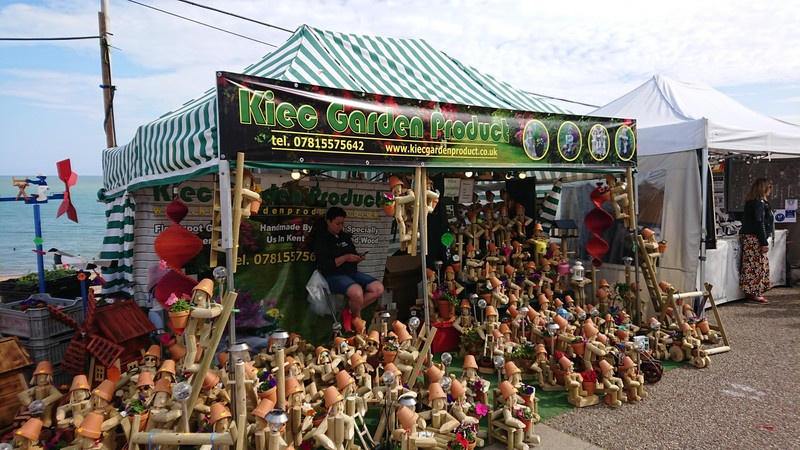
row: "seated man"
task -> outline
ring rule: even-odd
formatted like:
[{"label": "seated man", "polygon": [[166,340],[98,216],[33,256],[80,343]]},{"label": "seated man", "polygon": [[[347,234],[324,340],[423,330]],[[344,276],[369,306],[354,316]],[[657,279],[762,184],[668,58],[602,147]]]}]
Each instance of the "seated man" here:
[{"label": "seated man", "polygon": [[327,281],[331,292],[344,294],[350,299],[343,312],[342,324],[347,331],[352,331],[352,319],[360,316],[360,311],[381,296],[384,290],[382,283],[371,276],[357,271],[357,264],[365,259],[366,252],[358,254],[352,241],[351,234],[343,231],[346,212],[341,207],[331,207],[326,214],[326,228],[318,231],[315,237],[314,246],[318,268]]}]

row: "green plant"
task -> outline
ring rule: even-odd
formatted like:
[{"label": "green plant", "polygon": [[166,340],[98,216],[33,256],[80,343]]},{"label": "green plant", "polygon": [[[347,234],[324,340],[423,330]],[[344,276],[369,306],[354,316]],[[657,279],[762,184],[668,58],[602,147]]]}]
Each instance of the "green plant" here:
[{"label": "green plant", "polygon": [[394,337],[388,336],[384,338],[384,342],[383,349],[387,351],[396,351],[398,350],[398,346]]},{"label": "green plant", "polygon": [[138,395],[131,399],[129,406],[125,410],[128,415],[135,414],[141,414],[149,409],[147,405],[146,406],[146,401],[144,397],[139,393]]},{"label": "green plant", "polygon": [[378,207],[387,206],[393,204],[395,201],[393,194],[389,193],[384,193],[384,194],[380,196],[376,199],[376,203]]},{"label": "green plant", "polygon": [[179,299],[173,292],[170,296],[166,302],[170,312],[176,313],[190,310],[191,306],[187,298],[182,295]]},{"label": "green plant", "polygon": [[[45,281],[52,281],[58,279],[75,275],[77,272],[71,269],[61,268],[58,268],[50,270],[45,269]],[[7,280],[20,284],[37,284],[39,280],[38,272],[34,272],[15,279]]]},{"label": "green plant", "polygon": [[521,419],[527,420],[531,420],[533,417],[532,411],[527,407],[520,407],[516,412],[518,418]]},{"label": "green plant", "polygon": [[454,431],[456,439],[448,442],[448,449],[463,450],[468,448],[468,445],[476,441],[477,437],[477,427],[471,424],[461,423]]},{"label": "green plant", "polygon": [[459,307],[460,301],[457,296],[456,292],[453,288],[448,290],[446,286],[441,285],[435,293],[434,291],[434,300],[441,301],[446,301],[455,307]]}]

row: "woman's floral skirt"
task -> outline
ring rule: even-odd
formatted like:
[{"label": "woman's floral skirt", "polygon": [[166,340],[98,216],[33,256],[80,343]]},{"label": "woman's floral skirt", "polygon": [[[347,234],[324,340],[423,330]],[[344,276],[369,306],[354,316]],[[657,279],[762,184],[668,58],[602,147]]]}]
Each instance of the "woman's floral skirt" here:
[{"label": "woman's floral skirt", "polygon": [[755,235],[739,235],[742,247],[742,261],[739,284],[741,290],[748,294],[759,296],[764,292],[770,288],[770,281],[769,262],[766,254],[761,253],[761,246]]}]

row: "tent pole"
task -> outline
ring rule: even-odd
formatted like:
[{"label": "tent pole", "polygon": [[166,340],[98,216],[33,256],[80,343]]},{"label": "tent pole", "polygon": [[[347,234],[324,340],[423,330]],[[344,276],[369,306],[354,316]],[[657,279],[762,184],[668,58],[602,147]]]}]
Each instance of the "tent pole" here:
[{"label": "tent pole", "polygon": [[[430,336],[431,330],[428,291],[426,284],[427,276],[426,270],[427,266],[426,258],[427,246],[427,230],[425,226],[425,220],[426,212],[420,208],[425,208],[425,198],[423,189],[417,189],[418,194],[415,200],[417,204],[415,209],[420,211],[418,219],[419,223],[420,239],[420,250],[421,266],[423,285],[423,302],[424,318],[426,329],[426,336]],[[426,169],[418,166],[415,170],[415,187],[425,186],[426,174]],[[431,346],[428,346],[428,350],[427,354],[429,366],[433,364]]]},{"label": "tent pole", "polygon": [[[701,224],[701,236],[699,262],[700,268],[699,276],[701,280],[696,280],[695,286],[703,286],[705,282],[705,276],[706,248],[706,240],[708,235],[707,228],[709,225],[707,222],[707,216],[706,212],[708,207],[708,187],[709,153],[708,146],[704,146],[701,152],[701,191],[702,195]],[[697,313],[702,315],[705,305],[705,301],[704,297],[701,306]]]}]

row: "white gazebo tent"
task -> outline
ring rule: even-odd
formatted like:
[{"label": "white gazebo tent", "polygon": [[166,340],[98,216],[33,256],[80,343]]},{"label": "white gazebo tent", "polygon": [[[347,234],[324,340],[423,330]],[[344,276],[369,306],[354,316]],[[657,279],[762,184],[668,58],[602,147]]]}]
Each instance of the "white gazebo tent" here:
[{"label": "white gazebo tent", "polygon": [[679,81],[657,75],[633,91],[592,112],[591,115],[611,117],[631,117],[636,119],[639,159],[639,181],[646,184],[649,178],[660,178],[665,185],[662,218],[662,238],[669,240],[671,249],[661,262],[661,270],[679,290],[696,290],[705,279],[706,221],[707,183],[709,156],[729,156],[739,154],[748,154],[773,158],[800,157],[800,127],[751,110],[709,86]]}]

